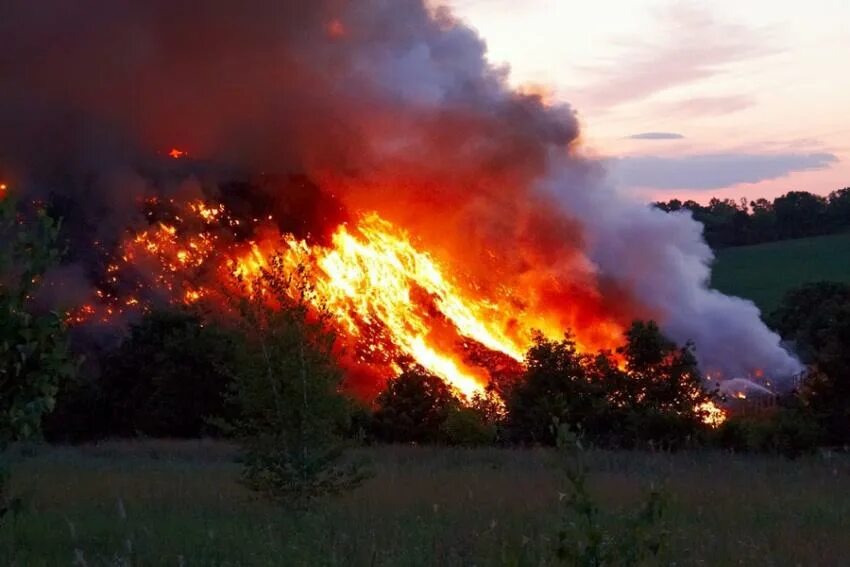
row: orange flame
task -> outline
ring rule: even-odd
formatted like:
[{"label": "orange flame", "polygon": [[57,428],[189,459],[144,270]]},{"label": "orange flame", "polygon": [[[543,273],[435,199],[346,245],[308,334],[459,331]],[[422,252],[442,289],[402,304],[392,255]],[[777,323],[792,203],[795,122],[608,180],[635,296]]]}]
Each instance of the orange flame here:
[{"label": "orange flame", "polygon": [[[485,393],[492,372],[473,352],[488,352],[520,366],[537,330],[552,339],[562,338],[570,306],[557,303],[550,309],[539,309],[540,302],[523,302],[515,299],[536,291],[535,283],[521,282],[522,289],[482,284],[470,275],[420,249],[407,232],[372,213],[336,228],[325,245],[277,232],[272,223],[260,218],[253,219],[253,240],[242,243],[237,236],[243,225],[222,205],[195,201],[182,205],[168,201],[177,211],[152,223],[148,229],[130,235],[123,244],[120,259],[108,264],[109,282],[121,281],[123,267],[142,264],[156,287],[169,292],[172,301],[188,305],[224,300],[224,295],[254,293],[275,256],[287,270],[305,269],[315,293],[310,296],[316,307],[330,312],[345,346],[355,346],[355,362],[380,367],[382,380],[398,373],[401,358],[411,359],[441,378],[466,398]],[[601,314],[586,317],[572,329],[579,351],[611,349],[623,343],[623,329],[618,322]],[[102,318],[115,316],[129,310],[148,310],[135,299],[122,301],[112,292],[97,291],[99,298],[107,304]],[[710,401],[700,407],[707,423],[716,427],[726,418],[724,412]],[[74,323],[94,318],[96,311],[89,305],[68,317]],[[551,296],[569,301],[570,295],[563,293]]]}]

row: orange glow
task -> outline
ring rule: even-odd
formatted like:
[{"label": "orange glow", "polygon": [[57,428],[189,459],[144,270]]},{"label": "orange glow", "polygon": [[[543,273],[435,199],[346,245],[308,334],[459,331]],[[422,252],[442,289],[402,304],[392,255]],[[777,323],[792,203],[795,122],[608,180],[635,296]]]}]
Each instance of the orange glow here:
[{"label": "orange glow", "polygon": [[[613,349],[622,342],[622,327],[615,321],[590,309],[576,325],[570,325],[571,309],[587,299],[580,295],[571,297],[569,290],[558,291],[551,281],[538,279],[522,281],[516,289],[498,279],[494,285],[436,258],[418,246],[410,234],[373,213],[362,215],[354,222],[337,226],[324,244],[277,232],[270,214],[252,220],[254,240],[240,241],[234,232],[245,222],[232,217],[222,204],[194,201],[181,205],[169,200],[166,205],[152,200],[147,205],[169,207],[171,212],[144,230],[128,235],[115,261],[108,263],[108,281],[117,285],[130,265],[140,267],[148,280],[138,287],[153,285],[169,294],[175,303],[223,302],[230,296],[255,292],[274,255],[281,259],[287,271],[305,267],[315,291],[314,306],[330,311],[345,349],[353,352],[351,359],[377,371],[376,381],[387,380],[398,372],[400,358],[410,358],[448,382],[458,393],[468,396],[484,393],[492,369],[488,365],[521,364],[536,329],[551,339],[560,339],[571,326],[580,350]],[[100,296],[116,316],[127,310],[148,308],[107,295]],[[537,292],[534,303],[517,299]],[[549,309],[537,308],[551,298]]]},{"label": "orange glow", "polygon": [[713,428],[717,428],[725,422],[727,418],[727,414],[712,401],[702,403],[698,408],[703,414],[703,422],[707,425]]},{"label": "orange glow", "polygon": [[180,159],[187,156],[187,152],[184,151],[177,148],[172,148],[168,153],[169,156],[174,159]]},{"label": "orange glow", "polygon": [[346,30],[345,26],[341,20],[337,19],[333,19],[328,23],[326,27],[326,31],[329,37],[333,39],[338,39],[344,37],[346,34]]},{"label": "orange glow", "polygon": [[[308,297],[314,307],[330,313],[347,365],[362,365],[372,383],[360,385],[373,392],[399,372],[402,360],[412,360],[446,381],[457,393],[467,398],[485,393],[494,371],[521,367],[536,330],[556,341],[569,329],[580,352],[612,351],[623,342],[623,326],[594,303],[594,295],[586,289],[559,285],[558,277],[543,271],[528,272],[532,277],[510,279],[503,273],[467,272],[468,260],[462,256],[455,265],[450,255],[438,258],[407,231],[375,214],[363,214],[347,224],[338,224],[322,242],[279,232],[270,215],[264,214],[246,220],[234,218],[222,204],[194,201],[183,204],[149,201],[151,224],[145,230],[128,234],[116,257],[106,264],[109,284],[124,282],[125,271],[142,272],[146,281],[135,284],[140,293],[151,284],[178,304],[210,306],[216,313],[226,313],[229,299],[264,292],[265,276],[278,261],[286,274],[305,273],[313,292]],[[121,301],[113,291],[97,290],[103,308],[86,307],[68,318],[75,323],[96,319],[105,321],[129,311],[145,311],[150,308],[134,298]],[[699,407],[706,423],[716,427],[726,418],[723,411],[710,401]],[[245,239],[243,226],[250,224],[250,240]]]}]

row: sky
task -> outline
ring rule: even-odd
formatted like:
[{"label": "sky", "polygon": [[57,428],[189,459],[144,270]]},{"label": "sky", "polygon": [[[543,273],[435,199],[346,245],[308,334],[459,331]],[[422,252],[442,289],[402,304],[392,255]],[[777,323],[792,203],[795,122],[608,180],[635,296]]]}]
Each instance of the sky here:
[{"label": "sky", "polygon": [[737,199],[773,198],[790,190],[805,190],[821,194],[850,185],[850,0],[714,0],[707,2],[684,0],[447,0],[454,13],[484,37],[492,63],[511,66],[511,81],[516,87],[544,93],[549,101],[570,103],[582,121],[582,152],[609,161],[609,179],[623,190],[648,199],[691,198],[703,202],[714,196]]}]

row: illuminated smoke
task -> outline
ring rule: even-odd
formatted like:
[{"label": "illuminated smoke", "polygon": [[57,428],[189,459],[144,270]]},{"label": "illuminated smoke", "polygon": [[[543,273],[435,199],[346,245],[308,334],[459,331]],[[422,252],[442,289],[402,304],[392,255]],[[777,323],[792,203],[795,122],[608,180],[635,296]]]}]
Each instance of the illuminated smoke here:
[{"label": "illuminated smoke", "polygon": [[[4,3],[0,9],[0,175],[35,198],[53,197],[64,216],[73,245],[70,259],[91,282],[93,302],[97,283],[110,274],[109,256],[127,240],[165,229],[145,205],[152,197],[166,203],[221,203],[244,224],[230,229],[239,241],[261,240],[258,229],[312,239],[315,245],[327,244],[342,222],[372,211],[416,237],[417,247],[483,298],[510,296],[520,323],[500,322],[498,334],[539,322],[574,332],[585,344],[608,346],[611,333],[638,317],[658,319],[665,331],[678,341],[694,340],[703,367],[737,377],[762,369],[778,378],[795,373],[800,367],[761,321],[753,304],[707,289],[711,252],[702,239],[700,226],[687,216],[662,214],[616,193],[606,185],[600,165],[578,154],[579,125],[569,105],[548,105],[539,96],[514,92],[506,86],[506,70],[487,64],[482,39],[444,10],[434,10],[415,0],[224,1],[152,0],[81,0]],[[134,265],[149,284],[116,290],[125,304],[145,294],[159,300],[194,299],[199,292],[162,281],[161,266]],[[272,212],[272,225],[253,221]]]}]

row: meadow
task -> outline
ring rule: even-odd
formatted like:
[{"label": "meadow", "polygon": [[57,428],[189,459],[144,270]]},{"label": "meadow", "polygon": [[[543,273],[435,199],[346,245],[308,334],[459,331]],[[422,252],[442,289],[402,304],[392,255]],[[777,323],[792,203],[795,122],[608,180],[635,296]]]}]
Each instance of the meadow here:
[{"label": "meadow", "polygon": [[[0,529],[0,565],[89,565],[551,565],[553,545],[563,518],[562,495],[566,490],[561,457],[550,450],[430,448],[398,446],[358,450],[355,457],[370,460],[375,476],[352,493],[325,501],[307,513],[288,512],[256,499],[237,483],[239,465],[233,448],[216,442],[138,441],[71,447],[24,447],[11,451],[13,491],[22,497],[22,510]],[[670,537],[662,553],[664,565],[839,565],[850,555],[850,458],[820,454],[793,462],[773,457],[706,452],[677,454],[587,451],[581,454],[590,468],[593,490],[605,511],[632,509],[652,484],[661,487],[668,506],[664,521]]]},{"label": "meadow", "polygon": [[850,232],[834,235],[788,240],[755,245],[726,248],[718,251],[712,275],[712,286],[725,293],[751,299],[759,306],[764,314],[769,314],[778,306],[785,292],[806,283],[820,281],[850,282]]}]

